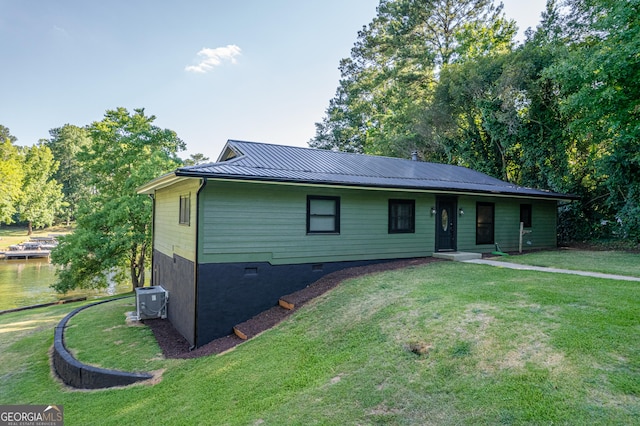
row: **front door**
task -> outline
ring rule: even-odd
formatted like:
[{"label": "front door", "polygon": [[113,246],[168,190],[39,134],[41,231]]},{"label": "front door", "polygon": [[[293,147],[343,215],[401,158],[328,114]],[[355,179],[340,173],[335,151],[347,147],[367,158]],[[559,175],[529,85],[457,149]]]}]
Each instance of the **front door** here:
[{"label": "front door", "polygon": [[457,248],[457,241],[456,216],[457,202],[456,198],[448,197],[437,197],[436,204],[436,251],[455,251]]}]

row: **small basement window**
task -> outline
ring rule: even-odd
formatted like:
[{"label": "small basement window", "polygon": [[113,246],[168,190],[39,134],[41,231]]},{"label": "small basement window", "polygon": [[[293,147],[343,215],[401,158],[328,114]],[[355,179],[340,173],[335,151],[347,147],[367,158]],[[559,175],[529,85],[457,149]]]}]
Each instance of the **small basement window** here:
[{"label": "small basement window", "polygon": [[340,197],[316,196],[307,196],[307,233],[311,234],[318,233],[340,233]]},{"label": "small basement window", "polygon": [[520,222],[522,222],[524,228],[531,228],[532,226],[532,205],[530,204],[521,204],[520,207]]},{"label": "small basement window", "polygon": [[415,200],[389,199],[388,226],[388,233],[415,233]]},{"label": "small basement window", "polygon": [[190,194],[186,195],[180,195],[179,214],[179,224],[190,226]]}]

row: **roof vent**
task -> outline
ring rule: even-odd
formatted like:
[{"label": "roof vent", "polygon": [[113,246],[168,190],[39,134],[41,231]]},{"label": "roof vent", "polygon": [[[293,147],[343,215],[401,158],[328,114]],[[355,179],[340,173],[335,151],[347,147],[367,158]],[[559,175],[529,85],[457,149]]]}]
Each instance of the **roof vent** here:
[{"label": "roof vent", "polygon": [[414,161],[419,161],[419,159],[418,152],[416,151],[412,151],[411,154],[411,160]]}]

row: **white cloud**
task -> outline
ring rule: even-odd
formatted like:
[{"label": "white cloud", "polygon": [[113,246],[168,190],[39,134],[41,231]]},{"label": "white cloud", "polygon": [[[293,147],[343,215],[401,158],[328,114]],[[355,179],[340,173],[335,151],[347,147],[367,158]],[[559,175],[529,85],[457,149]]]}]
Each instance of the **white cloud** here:
[{"label": "white cloud", "polygon": [[223,61],[227,61],[233,64],[237,63],[236,57],[241,55],[241,50],[239,46],[235,45],[228,45],[224,47],[210,48],[203,48],[196,54],[203,59],[196,65],[191,65],[184,67],[187,72],[204,73],[211,71],[215,67],[222,65]]},{"label": "white cloud", "polygon": [[64,28],[56,25],[54,25],[52,29],[53,31],[53,35],[64,39],[69,39],[72,37],[71,36],[68,31]]}]

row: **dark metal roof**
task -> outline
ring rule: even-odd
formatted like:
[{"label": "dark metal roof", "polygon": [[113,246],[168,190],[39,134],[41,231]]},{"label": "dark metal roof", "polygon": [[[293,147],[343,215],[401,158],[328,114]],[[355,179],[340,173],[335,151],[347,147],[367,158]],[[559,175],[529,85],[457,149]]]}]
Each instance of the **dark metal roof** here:
[{"label": "dark metal roof", "polygon": [[243,141],[229,140],[217,162],[208,164],[180,168],[176,172],[176,176],[215,178],[335,185],[424,190],[481,193],[557,199],[574,199],[574,196],[517,186],[464,167],[402,159],[297,147]]}]

